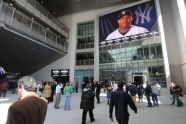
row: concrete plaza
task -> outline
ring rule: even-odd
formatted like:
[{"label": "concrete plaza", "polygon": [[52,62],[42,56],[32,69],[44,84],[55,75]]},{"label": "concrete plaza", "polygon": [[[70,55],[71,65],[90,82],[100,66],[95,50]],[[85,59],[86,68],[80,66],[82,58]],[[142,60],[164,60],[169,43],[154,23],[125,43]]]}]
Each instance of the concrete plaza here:
[{"label": "concrete plaza", "polygon": [[[147,105],[145,98],[143,103],[136,103],[138,109],[138,113],[136,114],[130,109],[129,108],[130,116],[129,124],[186,124],[186,105],[182,107],[177,107],[173,105],[170,105],[171,102],[169,93],[168,89],[161,89],[161,96],[158,97],[160,103],[159,107],[151,107],[153,108],[146,107]],[[45,124],[81,124],[81,119],[82,111],[80,108],[80,99],[81,93],[76,93],[78,94],[72,94],[71,101],[71,110],[69,111],[64,111],[63,106],[63,102],[64,98],[62,96],[62,102],[61,100],[60,107],[62,109],[54,109],[54,102],[48,104],[48,109]],[[95,105],[94,114],[96,121],[92,123],[90,122],[90,118],[87,114],[87,124],[118,124],[117,123],[115,119],[114,122],[111,122],[108,116],[109,116],[108,110],[109,106],[107,105],[107,101],[105,93],[101,93],[101,104],[96,104],[96,99],[95,101]],[[0,124],[5,124],[7,115],[8,108],[16,99],[17,101],[18,95],[16,94],[11,94],[10,91],[7,93],[7,97],[3,98],[4,97],[0,97]],[[180,99],[186,104],[186,95]],[[115,116],[113,112],[113,117]]]}]

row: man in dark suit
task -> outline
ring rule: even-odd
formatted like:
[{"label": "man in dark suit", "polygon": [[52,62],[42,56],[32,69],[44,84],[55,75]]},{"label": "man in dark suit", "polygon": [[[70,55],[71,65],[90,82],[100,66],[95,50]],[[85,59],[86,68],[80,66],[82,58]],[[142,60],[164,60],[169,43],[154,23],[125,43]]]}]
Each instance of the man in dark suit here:
[{"label": "man in dark suit", "polygon": [[47,103],[46,99],[39,97],[38,97],[34,91],[36,86],[36,82],[34,78],[29,76],[26,76],[19,79],[18,84],[18,92],[20,96],[20,100],[17,101],[10,106],[8,112],[7,123],[5,124],[44,124],[45,116],[46,118],[47,108]]},{"label": "man in dark suit", "polygon": [[113,121],[112,112],[113,112],[113,108],[115,105],[115,113],[116,119],[118,122],[118,124],[128,124],[129,119],[128,104],[132,110],[136,113],[137,113],[137,109],[135,104],[130,95],[123,90],[123,83],[119,82],[118,85],[118,89],[112,92],[111,93],[110,107],[109,112],[109,116],[112,121]]},{"label": "man in dark suit", "polygon": [[94,122],[95,120],[93,112],[94,106],[94,99],[95,95],[92,90],[91,87],[90,83],[86,82],[85,88],[84,88],[82,92],[80,105],[80,109],[83,109],[82,118],[82,124],[86,124],[86,117],[88,111],[89,113],[89,114],[91,122]]},{"label": "man in dark suit", "polygon": [[98,105],[99,103],[100,105],[100,98],[101,86],[99,82],[97,80],[95,83],[95,92]]}]

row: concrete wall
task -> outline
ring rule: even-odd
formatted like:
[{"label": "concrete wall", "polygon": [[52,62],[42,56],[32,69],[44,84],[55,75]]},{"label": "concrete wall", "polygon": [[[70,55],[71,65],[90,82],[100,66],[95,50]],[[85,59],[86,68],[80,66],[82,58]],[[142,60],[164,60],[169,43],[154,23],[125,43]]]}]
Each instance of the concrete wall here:
[{"label": "concrete wall", "polygon": [[52,63],[38,71],[31,75],[35,78],[36,78],[37,81],[52,81],[51,74],[51,69],[69,69],[70,64],[69,63],[70,60],[68,59],[70,58],[69,55],[69,54],[63,57],[64,58],[59,59],[56,61]]},{"label": "concrete wall", "polygon": [[[177,38],[179,54],[180,56],[180,62],[178,66],[180,72],[178,73],[182,73],[180,75],[182,76],[182,80],[179,80],[179,82],[177,82],[183,85],[181,86],[186,88],[186,60],[186,39],[185,41],[186,36],[184,34],[184,30],[183,30],[186,25],[182,25],[184,24],[182,23],[186,21],[185,19],[184,21],[182,17],[185,17],[185,13],[179,11],[182,11],[179,4],[181,3],[177,4],[182,0],[171,0],[173,13],[173,18],[175,26]],[[186,12],[185,8],[185,6],[183,11]],[[179,76],[175,77],[178,78],[179,78]]]},{"label": "concrete wall", "polygon": [[174,10],[172,9],[172,5],[170,1],[168,0],[160,0],[161,16],[162,14],[163,25],[165,37],[167,50],[168,55],[168,59],[169,63],[170,71],[171,80],[177,81],[179,83],[183,82],[183,77],[180,65],[181,61],[181,57],[179,49],[180,49],[178,38],[177,34],[175,29],[176,27],[174,20],[174,13],[173,15]]}]

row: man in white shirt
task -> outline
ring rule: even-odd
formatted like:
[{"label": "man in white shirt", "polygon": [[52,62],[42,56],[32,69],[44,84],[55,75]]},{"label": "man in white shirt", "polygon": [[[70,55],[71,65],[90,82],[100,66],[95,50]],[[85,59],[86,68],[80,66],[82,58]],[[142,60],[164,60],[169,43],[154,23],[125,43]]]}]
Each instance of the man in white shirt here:
[{"label": "man in white shirt", "polygon": [[117,21],[117,22],[119,26],[120,27],[113,32],[107,36],[106,40],[109,40],[123,37],[128,36],[139,34],[147,32],[150,32],[145,28],[137,26],[131,24],[133,19],[132,14],[133,13],[129,10],[123,10],[123,11],[119,13],[119,17]]},{"label": "man in white shirt", "polygon": [[59,105],[61,98],[61,90],[63,86],[61,82],[59,82],[58,84],[57,82],[56,91],[55,89],[55,94],[56,98],[54,107],[55,109],[59,109]]},{"label": "man in white shirt", "polygon": [[158,102],[158,97],[157,96],[159,92],[159,88],[157,84],[153,84],[151,85],[152,93],[152,99],[154,106],[157,105],[158,106],[159,105]]}]

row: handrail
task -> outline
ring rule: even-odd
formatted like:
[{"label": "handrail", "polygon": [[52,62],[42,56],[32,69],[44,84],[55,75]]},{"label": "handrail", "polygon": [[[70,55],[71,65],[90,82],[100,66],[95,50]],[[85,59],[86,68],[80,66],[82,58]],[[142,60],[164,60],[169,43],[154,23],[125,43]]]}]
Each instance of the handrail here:
[{"label": "handrail", "polygon": [[77,49],[81,49],[94,48],[94,42],[90,43],[78,43],[77,45]]},{"label": "handrail", "polygon": [[26,1],[37,10],[47,17],[48,19],[52,20],[55,24],[59,26],[64,30],[69,33],[69,29],[61,22],[57,19],[45,8],[37,1],[35,0],[24,0]]},{"label": "handrail", "polygon": [[30,36],[41,41],[43,43],[49,45],[66,53],[68,53],[68,43],[65,38],[62,38],[62,36],[58,35],[52,31],[48,28],[38,22],[27,16],[21,12],[17,10],[13,7],[5,3],[1,3],[0,8],[0,21],[9,26],[19,31],[20,32],[25,33]]},{"label": "handrail", "polygon": [[87,60],[76,60],[76,66],[80,66],[89,65],[94,65],[94,59],[89,59]]}]

